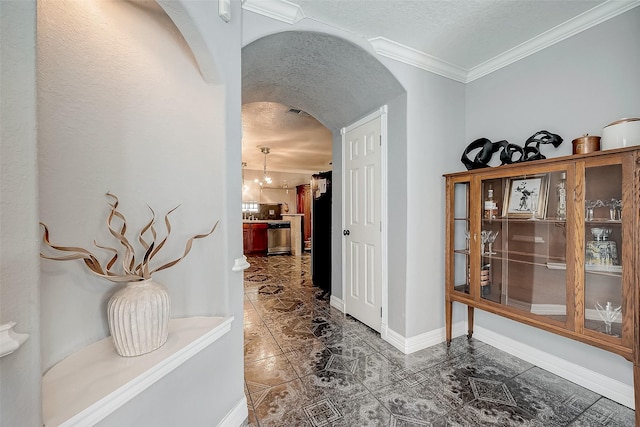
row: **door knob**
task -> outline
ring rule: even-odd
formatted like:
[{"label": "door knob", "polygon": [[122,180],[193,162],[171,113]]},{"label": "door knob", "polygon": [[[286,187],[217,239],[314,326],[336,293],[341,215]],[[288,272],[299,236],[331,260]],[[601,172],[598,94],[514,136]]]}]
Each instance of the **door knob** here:
[{"label": "door knob", "polygon": [[346,236],[350,235],[350,231],[348,230],[343,230],[343,235]]}]

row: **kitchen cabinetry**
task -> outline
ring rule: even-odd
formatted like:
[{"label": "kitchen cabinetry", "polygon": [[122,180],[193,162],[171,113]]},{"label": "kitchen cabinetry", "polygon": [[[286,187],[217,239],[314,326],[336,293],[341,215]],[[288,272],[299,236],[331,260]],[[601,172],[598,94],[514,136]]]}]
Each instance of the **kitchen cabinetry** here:
[{"label": "kitchen cabinetry", "polygon": [[640,147],[631,147],[450,174],[446,174],[446,269],[446,340],[451,340],[453,302],[464,304],[468,310],[468,337],[472,336],[474,308],[480,309],[619,354],[634,364],[635,394],[636,408],[640,408],[640,289],[640,200]]},{"label": "kitchen cabinetry", "polygon": [[267,231],[267,223],[255,223],[243,222],[243,245],[245,254],[263,253],[266,254],[268,246]]},{"label": "kitchen cabinetry", "polygon": [[[307,247],[307,243],[311,240],[311,188],[310,184],[306,184],[297,186],[297,213],[304,214],[303,221],[303,242],[305,242],[305,247]],[[310,242],[308,246],[310,249]]]}]

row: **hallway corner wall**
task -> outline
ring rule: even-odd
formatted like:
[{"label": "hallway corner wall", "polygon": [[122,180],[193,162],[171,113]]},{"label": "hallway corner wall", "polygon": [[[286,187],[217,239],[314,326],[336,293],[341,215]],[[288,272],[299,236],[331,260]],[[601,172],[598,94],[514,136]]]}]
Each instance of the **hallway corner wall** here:
[{"label": "hallway corner wall", "polygon": [[0,209],[0,324],[16,321],[15,332],[30,334],[29,338],[20,348],[0,359],[0,426],[42,426],[40,390],[40,334],[38,250],[37,200],[36,67],[36,1],[19,1],[0,1],[0,94]]}]

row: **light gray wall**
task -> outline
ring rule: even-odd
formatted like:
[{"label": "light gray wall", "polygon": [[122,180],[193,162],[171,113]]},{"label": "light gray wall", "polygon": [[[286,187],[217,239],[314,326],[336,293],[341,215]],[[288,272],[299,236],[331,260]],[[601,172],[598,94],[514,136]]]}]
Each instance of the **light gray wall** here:
[{"label": "light gray wall", "polygon": [[[444,327],[444,183],[442,175],[455,167],[458,155],[456,147],[464,137],[464,84],[399,63],[384,59],[384,63],[407,89],[407,108],[406,181],[407,203],[403,206],[390,205],[389,209],[405,209],[406,221],[406,258],[401,259],[402,253],[396,254],[390,252],[389,263],[404,263],[406,267],[406,294],[403,308],[389,304],[390,328],[409,339]],[[391,299],[394,284],[390,279],[389,294]],[[397,317],[402,329],[392,320]],[[389,187],[389,193],[395,191],[396,187]]]},{"label": "light gray wall", "polygon": [[[155,2],[97,1],[85,3],[51,1],[38,2],[38,97],[40,188],[40,218],[50,226],[54,242],[90,248],[92,240],[111,243],[104,224],[108,210],[104,193],[109,190],[120,196],[122,209],[134,234],[149,218],[147,202],[160,216],[178,204],[182,206],[171,217],[173,230],[165,252],[158,255],[160,263],[181,256],[187,237],[207,230],[217,219],[221,222],[213,236],[195,242],[189,256],[178,265],[154,276],[168,287],[172,302],[172,318],[199,315],[232,315],[236,318],[230,333],[110,417],[120,425],[138,425],[131,420],[146,416],[157,421],[154,425],[170,425],[171,416],[185,425],[215,425],[243,399],[243,304],[242,273],[231,272],[234,259],[242,255],[240,204],[241,169],[240,83],[241,3],[232,1],[232,20],[227,25],[218,16],[216,2],[162,2],[180,25],[180,31]],[[43,261],[42,266],[42,344],[43,370],[85,345],[106,336],[105,303],[117,287],[88,273],[82,263]],[[182,36],[198,41],[195,55]],[[189,392],[177,393],[187,387]]]},{"label": "light gray wall", "polygon": [[42,426],[40,407],[40,325],[38,289],[39,284],[38,261],[36,138],[36,86],[35,82],[36,62],[35,40],[36,36],[36,2],[26,1],[0,1],[0,119],[0,324],[16,321],[16,332],[30,334],[30,338],[15,352],[0,359],[0,426]]},{"label": "light gray wall", "polygon": [[[441,249],[444,245],[443,210],[439,204],[443,193],[442,174],[455,167],[454,146],[464,138],[464,85],[389,59],[377,56],[367,40],[308,19],[290,25],[245,11],[243,37],[245,45],[271,34],[287,31],[310,31],[329,34],[354,44],[369,54],[386,69],[407,94],[383,91],[388,89],[387,80],[370,84],[372,94],[379,89],[388,95],[372,104],[343,103],[344,94],[331,100],[326,97],[329,90],[319,91],[318,87],[331,86],[332,82],[324,78],[318,78],[309,83],[310,93],[322,95],[309,100],[300,95],[306,88],[302,86],[291,95],[292,100],[304,99],[309,103],[316,102],[312,108],[300,106],[333,130],[334,138],[334,163],[332,261],[332,294],[341,298],[341,223],[340,160],[339,128],[349,125],[385,104],[389,104],[389,166],[388,170],[389,200],[389,292],[388,325],[391,330],[408,338],[443,326],[443,255]],[[273,91],[265,90],[252,92],[267,98],[245,97],[244,102],[272,100]],[[272,51],[271,58],[294,54],[289,45],[282,45]],[[344,63],[334,61],[331,75],[350,69],[348,58]],[[278,83],[298,78],[298,73],[281,73]],[[348,81],[360,78],[355,70],[343,76]],[[249,64],[243,62],[243,73],[248,73]],[[345,112],[339,109],[346,105],[354,108]],[[272,77],[267,76],[258,81],[268,81]],[[307,64],[312,71],[313,60]]]},{"label": "light gray wall", "polygon": [[199,353],[178,369],[171,372],[138,396],[98,423],[97,427],[176,427],[180,426],[191,427],[215,427],[239,401],[237,394],[229,392],[228,385],[237,382],[237,373],[216,362],[228,359],[227,352],[235,346],[233,335],[243,331],[242,322],[235,322],[232,335],[227,335]]},{"label": "light gray wall", "polygon": [[[466,85],[466,143],[481,137],[497,140],[504,139],[522,145],[527,138],[539,130],[544,129],[561,135],[565,140],[559,149],[544,145],[542,152],[548,157],[572,154],[572,140],[584,134],[601,135],[602,127],[619,118],[640,116],[640,7],[626,13],[570,38],[485,77]],[[476,310],[476,325],[486,328],[628,384],[632,384],[631,364],[619,356]],[[465,146],[459,145],[460,153]],[[463,170],[461,165],[456,170]]]},{"label": "light gray wall", "polygon": [[[127,2],[92,2],[90,7],[83,3],[44,1],[38,4],[38,104],[40,187],[40,218],[50,229],[52,242],[65,246],[78,246],[90,249],[105,261],[111,256],[95,248],[91,241],[114,246],[105,224],[109,209],[104,193],[109,190],[120,197],[120,210],[127,218],[131,241],[136,242],[135,234],[151,217],[146,205],[151,206],[160,218],[174,206],[182,205],[172,216],[172,234],[157,258],[155,266],[180,256],[189,237],[209,229],[224,214],[216,196],[224,194],[224,159],[216,154],[224,149],[224,87],[205,84],[188,47],[167,15],[157,6],[151,11]],[[107,336],[105,303],[118,286],[90,274],[81,261],[57,262],[45,260],[42,264],[43,361],[45,369],[81,346]],[[224,314],[227,309],[225,300],[217,298],[225,284],[212,281],[217,271],[225,270],[223,245],[226,225],[224,221],[210,238],[194,242],[192,253],[180,264],[154,276],[168,287],[172,301],[172,316]],[[102,20],[98,22],[92,14],[94,6],[100,8]],[[164,225],[160,219],[157,232],[164,233]]]},{"label": "light gray wall", "polygon": [[397,171],[407,171],[407,153],[407,95],[404,94],[388,102],[388,116],[387,167],[388,171],[387,194],[387,255],[389,260],[388,265],[388,295],[387,322],[393,330],[401,331],[403,323],[403,313],[407,292],[407,286],[398,285],[406,283],[407,270],[406,263],[400,261],[406,259],[407,249],[407,212],[404,208],[408,203],[407,176]]}]

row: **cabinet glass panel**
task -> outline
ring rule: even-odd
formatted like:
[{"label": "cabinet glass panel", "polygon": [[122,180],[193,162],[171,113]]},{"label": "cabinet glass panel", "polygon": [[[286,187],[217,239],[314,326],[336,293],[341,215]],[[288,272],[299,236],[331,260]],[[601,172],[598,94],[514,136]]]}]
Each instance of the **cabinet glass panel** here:
[{"label": "cabinet glass panel", "polygon": [[567,246],[566,229],[566,170],[551,173],[516,176],[482,181],[483,198],[482,209],[480,280],[482,298],[527,312],[563,322],[566,320],[566,250]]},{"label": "cabinet glass panel", "polygon": [[469,293],[469,278],[468,274],[469,264],[469,192],[470,184],[466,182],[454,184],[454,249],[454,284],[455,290],[460,292]]},{"label": "cabinet glass panel", "polygon": [[584,302],[585,306],[584,320],[585,328],[615,336],[620,336],[622,316],[622,247],[623,239],[621,219],[622,215],[622,166],[617,164],[585,168],[585,288]]}]

